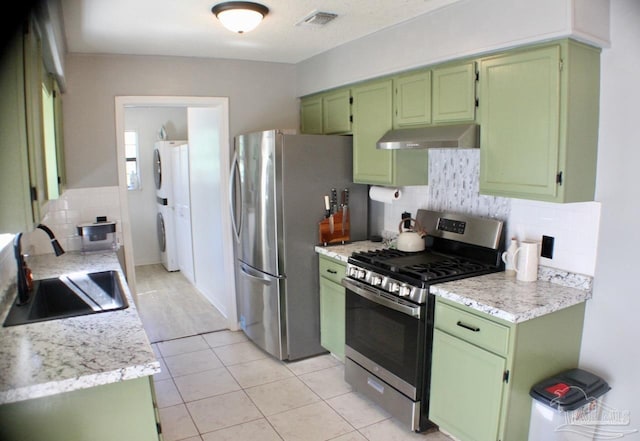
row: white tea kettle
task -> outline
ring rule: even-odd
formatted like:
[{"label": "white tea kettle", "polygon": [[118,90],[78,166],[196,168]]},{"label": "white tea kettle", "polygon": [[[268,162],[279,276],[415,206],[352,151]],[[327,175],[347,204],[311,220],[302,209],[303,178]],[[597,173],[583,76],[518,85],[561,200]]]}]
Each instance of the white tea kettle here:
[{"label": "white tea kettle", "polygon": [[[410,252],[417,252],[425,250],[425,242],[424,238],[426,233],[422,229],[416,219],[411,218],[409,219],[403,219],[399,225],[399,234],[397,238],[397,249],[401,251]],[[413,222],[413,228],[408,231],[403,231],[403,225],[405,221]]]}]

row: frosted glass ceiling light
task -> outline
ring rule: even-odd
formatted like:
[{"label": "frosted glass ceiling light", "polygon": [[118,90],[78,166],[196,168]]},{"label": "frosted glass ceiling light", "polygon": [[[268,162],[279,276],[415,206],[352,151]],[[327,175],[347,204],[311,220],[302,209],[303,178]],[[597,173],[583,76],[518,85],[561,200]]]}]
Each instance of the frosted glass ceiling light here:
[{"label": "frosted glass ceiling light", "polygon": [[212,12],[226,28],[234,32],[241,33],[248,32],[256,28],[267,14],[269,10],[266,6],[257,3],[238,1],[232,1],[218,4],[212,7]]}]

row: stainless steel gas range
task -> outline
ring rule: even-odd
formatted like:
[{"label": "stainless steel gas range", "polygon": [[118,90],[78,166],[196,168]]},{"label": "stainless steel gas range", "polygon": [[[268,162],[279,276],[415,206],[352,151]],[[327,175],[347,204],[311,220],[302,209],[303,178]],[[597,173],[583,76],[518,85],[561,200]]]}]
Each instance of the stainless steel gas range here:
[{"label": "stainless steel gas range", "polygon": [[425,252],[402,252],[391,248],[353,254],[348,260],[346,276],[341,283],[346,289],[346,316],[345,379],[357,391],[366,395],[414,431],[423,431],[435,426],[428,419],[428,414],[434,310],[434,296],[429,293],[429,285],[504,270],[500,256],[504,246],[502,221],[452,213],[418,210],[417,220],[427,231]]}]

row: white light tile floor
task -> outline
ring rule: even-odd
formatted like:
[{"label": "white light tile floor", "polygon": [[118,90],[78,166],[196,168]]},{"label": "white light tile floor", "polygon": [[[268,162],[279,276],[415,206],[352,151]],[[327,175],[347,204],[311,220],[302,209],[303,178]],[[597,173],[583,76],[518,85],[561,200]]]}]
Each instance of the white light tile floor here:
[{"label": "white light tile floor", "polygon": [[161,264],[139,266],[135,268],[136,275],[137,305],[146,332],[151,342],[156,342],[169,340],[226,329],[227,323],[225,318],[179,271],[173,272],[167,272]]},{"label": "white light tile floor", "polygon": [[215,332],[155,343],[154,349],[160,360],[162,372],[154,376],[154,380],[164,440],[169,441],[376,441],[452,441],[440,432],[419,434],[409,431],[378,406],[352,390],[343,378],[344,365],[331,355],[323,355],[296,362],[282,362],[273,358],[248,341],[243,333],[224,330]]}]

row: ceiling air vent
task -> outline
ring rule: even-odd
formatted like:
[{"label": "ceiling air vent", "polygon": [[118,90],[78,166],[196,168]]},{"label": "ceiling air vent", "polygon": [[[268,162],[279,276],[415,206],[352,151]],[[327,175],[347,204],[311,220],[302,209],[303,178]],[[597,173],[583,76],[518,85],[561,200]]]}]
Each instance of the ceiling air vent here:
[{"label": "ceiling air vent", "polygon": [[314,11],[302,20],[296,24],[299,25],[304,25],[323,26],[336,18],[337,14],[326,12]]}]

